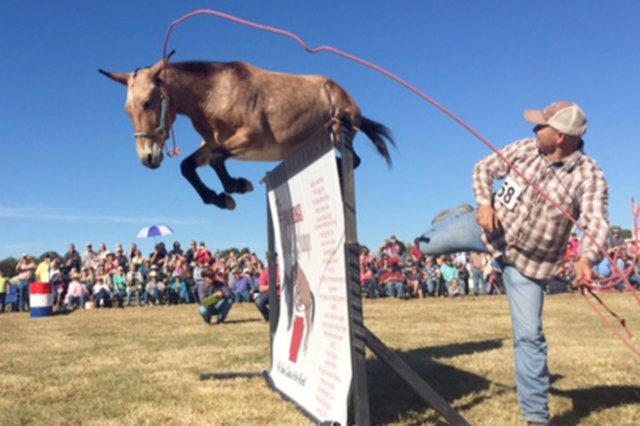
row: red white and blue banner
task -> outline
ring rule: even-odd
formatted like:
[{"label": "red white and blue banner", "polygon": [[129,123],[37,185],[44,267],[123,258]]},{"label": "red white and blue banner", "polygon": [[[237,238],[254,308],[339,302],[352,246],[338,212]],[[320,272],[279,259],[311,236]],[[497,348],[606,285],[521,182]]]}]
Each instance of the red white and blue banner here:
[{"label": "red white and blue banner", "polygon": [[350,341],[344,242],[345,228],[342,197],[335,155],[329,143],[324,154],[310,164],[302,166],[295,159],[284,162],[284,177],[279,184],[270,185],[268,196],[274,230],[280,277],[284,277],[280,297],[280,314],[276,332],[273,338],[271,379],[275,388],[299,405],[306,413],[319,422],[347,424],[349,393],[352,377],[352,346]]},{"label": "red white and blue banner", "polygon": [[53,305],[52,283],[31,283],[30,288],[30,299],[29,297],[31,317],[34,318],[47,317],[52,315],[53,311],[52,305]]}]

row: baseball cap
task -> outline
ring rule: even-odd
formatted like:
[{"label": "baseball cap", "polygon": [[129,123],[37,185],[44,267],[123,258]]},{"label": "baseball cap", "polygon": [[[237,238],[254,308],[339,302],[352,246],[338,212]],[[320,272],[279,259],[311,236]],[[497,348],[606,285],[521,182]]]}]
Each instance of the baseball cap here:
[{"label": "baseball cap", "polygon": [[552,104],[543,110],[524,110],[524,119],[533,124],[542,125],[548,125],[562,133],[574,136],[583,136],[587,130],[587,120],[585,115],[581,108],[574,103],[564,101],[560,101]]}]

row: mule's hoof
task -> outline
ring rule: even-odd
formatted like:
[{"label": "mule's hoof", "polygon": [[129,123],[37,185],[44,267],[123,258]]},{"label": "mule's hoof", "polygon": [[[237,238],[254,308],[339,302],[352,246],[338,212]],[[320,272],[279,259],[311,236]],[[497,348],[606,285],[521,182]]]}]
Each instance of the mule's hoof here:
[{"label": "mule's hoof", "polygon": [[218,194],[212,191],[208,199],[204,199],[205,204],[210,204],[214,205],[219,208],[223,209],[234,210],[236,206],[234,199],[226,193],[222,193]]},{"label": "mule's hoof", "polygon": [[233,192],[237,193],[242,194],[253,191],[255,189],[254,188],[251,182],[246,179],[242,178],[238,178],[235,182],[234,188]]},{"label": "mule's hoof", "polygon": [[234,199],[226,193],[225,193],[220,194],[220,195],[222,199],[221,208],[229,210],[234,210],[236,207],[236,203]]}]

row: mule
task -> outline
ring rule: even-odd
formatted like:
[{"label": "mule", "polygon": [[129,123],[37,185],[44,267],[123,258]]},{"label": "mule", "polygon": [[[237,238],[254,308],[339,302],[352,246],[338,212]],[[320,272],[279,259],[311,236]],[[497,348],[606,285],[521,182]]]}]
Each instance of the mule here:
[{"label": "mule", "polygon": [[[143,165],[152,169],[158,168],[163,160],[163,149],[178,114],[186,115],[202,138],[202,143],[197,150],[182,161],[181,172],[198,193],[204,203],[227,209],[234,209],[236,204],[229,194],[253,191],[252,183],[243,178],[231,178],[224,163],[230,158],[249,161],[280,161],[286,159],[323,126],[328,127],[334,137],[334,144],[340,143],[344,123],[348,123],[368,136],[379,153],[391,164],[387,141],[395,146],[390,130],[380,123],[362,116],[358,106],[344,89],[330,79],[319,76],[300,76],[266,71],[246,63],[187,62],[171,63],[161,60],[153,66],[130,73],[115,73],[99,70],[104,75],[128,88],[125,108],[133,123],[138,156]],[[209,165],[213,168],[222,182],[224,192],[218,193],[204,185],[196,172],[196,168]],[[361,162],[354,152],[354,166]]]}]

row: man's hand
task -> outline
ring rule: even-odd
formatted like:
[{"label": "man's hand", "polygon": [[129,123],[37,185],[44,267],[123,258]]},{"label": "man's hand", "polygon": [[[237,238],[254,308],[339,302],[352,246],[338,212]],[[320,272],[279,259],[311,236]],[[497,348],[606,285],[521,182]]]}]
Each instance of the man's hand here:
[{"label": "man's hand", "polygon": [[495,232],[500,226],[500,223],[498,219],[492,206],[490,205],[480,205],[477,210],[476,219],[478,223],[486,232],[491,233]]},{"label": "man's hand", "polygon": [[589,283],[592,281],[593,277],[592,263],[587,257],[583,256],[578,260],[575,266],[576,278],[574,285],[576,287],[584,283]]}]

